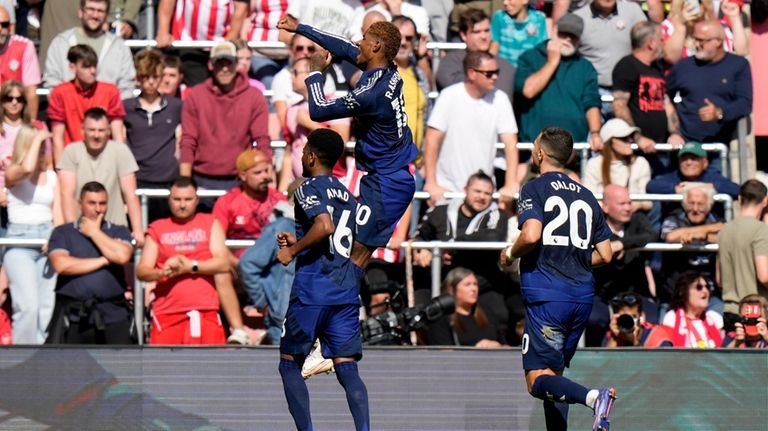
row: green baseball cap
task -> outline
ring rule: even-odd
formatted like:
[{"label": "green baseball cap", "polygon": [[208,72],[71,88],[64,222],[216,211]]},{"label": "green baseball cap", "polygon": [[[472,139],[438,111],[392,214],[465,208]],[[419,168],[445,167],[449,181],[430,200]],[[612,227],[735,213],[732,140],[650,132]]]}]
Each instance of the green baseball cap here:
[{"label": "green baseball cap", "polygon": [[702,144],[698,142],[688,142],[682,146],[678,152],[678,157],[682,157],[685,154],[691,154],[697,157],[702,158],[708,157],[706,151],[702,148]]}]

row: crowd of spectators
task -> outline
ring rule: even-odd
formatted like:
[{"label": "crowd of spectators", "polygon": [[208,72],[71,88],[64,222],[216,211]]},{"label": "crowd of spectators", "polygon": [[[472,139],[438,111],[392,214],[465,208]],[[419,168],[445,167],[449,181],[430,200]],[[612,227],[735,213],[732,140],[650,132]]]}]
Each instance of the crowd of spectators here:
[{"label": "crowd of spectators", "polygon": [[[319,47],[309,39],[277,29],[277,21],[287,13],[319,29],[358,40],[375,21],[392,21],[401,32],[400,48],[394,60],[402,79],[406,118],[420,153],[411,166],[418,188],[430,198],[414,200],[387,247],[374,254],[373,271],[385,268],[389,278],[401,282],[407,256],[400,247],[405,240],[509,241],[517,235],[515,197],[521,185],[537,174],[517,142],[531,143],[544,126],[561,126],[592,150],[581,166],[575,153],[568,174],[599,195],[612,235],[613,262],[595,272],[596,294],[585,343],[596,346],[765,347],[768,249],[765,185],[752,179],[740,186],[729,178],[718,153],[705,151],[703,143],[721,143],[736,151],[737,122],[765,105],[766,85],[751,77],[765,71],[756,51],[768,47],[757,31],[768,26],[768,0],[753,0],[748,7],[734,0],[610,0],[538,2],[523,1],[291,0],[282,2],[163,0],[157,1],[155,48],[130,49],[126,39],[147,39],[145,2],[137,0],[49,0],[41,2],[0,2],[0,232],[9,239],[48,239],[43,248],[6,247],[0,280],[0,343],[135,343],[131,307],[146,307],[152,329],[149,343],[278,343],[293,269],[277,264],[274,234],[292,225],[291,192],[302,177],[301,158],[307,135],[317,128],[333,128],[346,141],[355,141],[355,118],[317,122],[309,115],[306,79]],[[498,268],[495,252],[442,250],[442,286],[456,301],[455,313],[438,320],[419,339],[427,343],[496,347],[519,342],[523,308],[516,273]],[[417,305],[429,301],[433,258],[431,250],[412,251]],[[337,60],[325,73],[325,96],[349,90],[361,75],[352,64]],[[338,160],[333,173],[356,195],[361,177],[350,152]],[[648,252],[641,249],[653,241],[698,246],[720,243],[720,250],[699,248],[678,252]],[[757,169],[767,167],[764,119],[755,118]],[[133,265],[146,287],[144,304],[134,304],[126,268]],[[168,202],[151,198],[143,215],[136,189],[171,190]],[[738,199],[736,217],[730,221],[716,194]],[[682,203],[631,197],[643,193],[681,194]],[[211,49],[176,49],[174,41],[215,41]],[[225,249],[224,238],[257,240],[249,249]],[[226,191],[222,198],[196,199],[196,188]],[[430,42],[464,42],[464,49],[431,50]],[[285,48],[250,48],[247,42],[284,42]],[[131,264],[132,250],[142,248],[141,260]],[[674,151],[658,151],[656,143],[670,143]],[[448,199],[446,192],[465,192],[465,198]],[[763,314],[746,316],[756,302]]]}]

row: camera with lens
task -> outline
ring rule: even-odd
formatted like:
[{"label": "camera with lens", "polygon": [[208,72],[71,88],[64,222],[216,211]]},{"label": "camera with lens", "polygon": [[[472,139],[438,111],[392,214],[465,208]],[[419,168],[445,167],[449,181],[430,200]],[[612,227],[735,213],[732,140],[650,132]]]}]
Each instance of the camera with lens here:
[{"label": "camera with lens", "polygon": [[743,305],[743,309],[740,321],[744,327],[745,333],[748,336],[754,336],[758,335],[757,327],[758,319],[762,316],[761,309],[761,305],[758,303],[746,303]]},{"label": "camera with lens", "polygon": [[639,319],[629,314],[622,314],[617,317],[617,325],[620,331],[620,332],[624,333],[629,334],[633,333],[637,325],[639,325]]},{"label": "camera with lens", "polygon": [[429,303],[419,306],[408,308],[404,286],[393,282],[387,282],[368,286],[372,294],[381,293],[389,293],[389,299],[377,304],[371,304],[371,309],[388,306],[388,310],[361,321],[363,343],[367,345],[410,345],[409,332],[424,329],[428,323],[433,322],[448,314],[452,314],[455,309],[455,303],[453,297],[449,295],[442,295],[432,299]]}]

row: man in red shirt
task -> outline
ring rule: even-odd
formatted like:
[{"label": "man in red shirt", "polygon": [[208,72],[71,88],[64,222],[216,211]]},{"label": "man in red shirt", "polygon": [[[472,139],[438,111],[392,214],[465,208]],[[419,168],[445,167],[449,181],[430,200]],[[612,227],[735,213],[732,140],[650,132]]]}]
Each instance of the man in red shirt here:
[{"label": "man in red shirt", "polygon": [[239,344],[247,344],[247,336],[243,329],[238,303],[233,289],[214,285],[214,276],[228,271],[230,267],[228,262],[224,231],[211,214],[195,213],[198,201],[195,181],[188,177],[178,177],[170,188],[169,205],[172,217],[155,221],[149,226],[141,259],[137,267],[137,275],[140,280],[157,283],[154,291],[156,298],[153,305],[150,344],[225,344],[225,333],[218,312],[220,305],[230,323],[236,329],[227,341]]},{"label": "man in red shirt", "polygon": [[[222,226],[228,239],[255,239],[259,237],[263,227],[274,220],[273,210],[277,202],[286,201],[286,196],[269,186],[273,182],[272,166],[268,157],[262,152],[257,149],[248,149],[239,154],[236,160],[236,167],[241,185],[231,189],[223,196],[218,199],[213,209],[213,214]],[[234,252],[237,257],[241,256],[246,249],[241,249]]]},{"label": "man in red shirt", "polygon": [[85,111],[98,106],[106,111],[110,124],[112,140],[125,143],[125,131],[123,121],[125,113],[119,90],[116,85],[96,80],[96,72],[98,57],[93,49],[86,45],[74,45],[69,50],[67,56],[71,69],[75,76],[74,80],[60,84],[53,89],[49,97],[48,116],[52,124],[52,133],[54,161],[58,160],[65,146],[72,142],[83,140],[83,123]]},{"label": "man in red shirt", "polygon": [[39,103],[35,90],[41,81],[41,76],[37,53],[33,42],[25,37],[11,34],[11,22],[8,10],[0,5],[0,84],[10,80],[21,81],[25,89],[25,97],[29,114],[32,120],[37,119]]}]

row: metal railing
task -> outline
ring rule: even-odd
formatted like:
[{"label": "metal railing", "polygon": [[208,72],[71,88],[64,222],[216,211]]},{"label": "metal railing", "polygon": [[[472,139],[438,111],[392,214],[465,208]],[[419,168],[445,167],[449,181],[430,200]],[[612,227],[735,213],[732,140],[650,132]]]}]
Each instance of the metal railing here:
[{"label": "metal railing", "polygon": [[[431,293],[433,297],[440,295],[442,263],[442,250],[501,250],[510,243],[504,242],[465,242],[443,241],[412,241],[403,243],[401,248],[408,252],[413,250],[424,249],[431,250],[432,254],[431,273]],[[143,325],[145,313],[144,304],[144,283],[134,277],[133,295],[135,328],[139,345],[144,344],[144,330]],[[637,249],[646,252],[658,251],[671,252],[687,251],[704,252],[718,252],[719,248],[718,244],[710,244],[698,246],[679,244],[657,243],[650,243],[645,246]],[[38,248],[48,242],[43,239],[30,239],[0,238],[0,247],[31,247]],[[244,248],[252,246],[256,241],[252,240],[235,240],[227,239],[225,244],[231,248]],[[412,260],[406,258],[406,274],[413,274]],[[134,249],[134,272],[140,258],[140,249]]]}]

